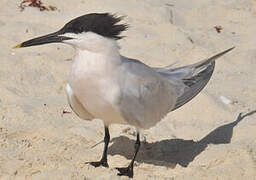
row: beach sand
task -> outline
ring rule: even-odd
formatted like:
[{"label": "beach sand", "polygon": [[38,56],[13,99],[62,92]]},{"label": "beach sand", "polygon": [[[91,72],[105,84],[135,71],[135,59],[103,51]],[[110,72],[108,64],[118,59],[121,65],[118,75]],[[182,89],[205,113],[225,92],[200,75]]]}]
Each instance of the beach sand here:
[{"label": "beach sand", "polygon": [[[237,0],[223,1],[201,0],[194,1],[184,0],[165,0],[161,1],[147,0],[140,1],[132,0],[127,1],[113,0],[75,0],[71,1],[53,0],[43,0],[44,5],[57,6],[57,11],[41,11],[37,8],[27,6],[22,13],[18,7],[21,1],[0,0],[0,144],[0,179],[6,180],[19,179],[80,179],[93,180],[108,179],[114,180],[129,178],[117,176],[116,167],[122,167],[128,165],[132,156],[135,139],[135,131],[132,126],[114,125],[110,127],[111,141],[109,148],[109,168],[94,168],[84,162],[99,160],[103,149],[103,142],[92,149],[92,146],[103,139],[104,134],[102,120],[96,119],[90,122],[79,119],[68,106],[64,88],[66,84],[75,52],[71,47],[61,44],[52,44],[20,49],[11,49],[14,45],[37,36],[43,35],[57,30],[70,20],[81,15],[94,12],[108,12],[126,16],[124,21],[131,26],[124,34],[125,38],[119,41],[121,48],[121,53],[126,56],[139,59],[151,66],[163,66],[175,63],[179,66],[194,63],[231,47],[235,45],[235,49],[218,60],[212,78],[204,90],[190,102],[177,110],[169,114],[156,126],[143,132],[143,141],[134,169],[134,179],[139,180],[149,179],[166,180],[214,180],[239,180],[244,179],[251,180],[256,179],[256,50],[255,44],[256,40],[256,1],[250,0]],[[222,30],[218,33],[215,26],[221,26]]]}]

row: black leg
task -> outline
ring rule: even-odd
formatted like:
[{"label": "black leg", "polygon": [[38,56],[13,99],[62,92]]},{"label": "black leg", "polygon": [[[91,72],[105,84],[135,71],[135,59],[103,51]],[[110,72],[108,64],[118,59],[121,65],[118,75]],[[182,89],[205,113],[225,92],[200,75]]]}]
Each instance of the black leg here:
[{"label": "black leg", "polygon": [[105,128],[105,132],[104,143],[105,143],[104,145],[104,149],[101,160],[96,162],[90,162],[88,163],[95,167],[103,166],[105,167],[109,167],[109,166],[107,162],[107,155],[108,145],[110,140],[110,136],[108,127],[106,125]]},{"label": "black leg", "polygon": [[122,168],[115,168],[119,171],[118,175],[121,176],[127,176],[131,178],[133,177],[133,170],[134,162],[140,147],[140,137],[138,132],[137,134],[137,138],[135,144],[135,150],[133,158],[130,163],[128,167]]}]

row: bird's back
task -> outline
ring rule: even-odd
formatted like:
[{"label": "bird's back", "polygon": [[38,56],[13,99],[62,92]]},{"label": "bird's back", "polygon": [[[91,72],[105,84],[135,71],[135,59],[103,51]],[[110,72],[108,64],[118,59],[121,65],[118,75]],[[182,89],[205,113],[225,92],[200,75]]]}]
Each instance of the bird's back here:
[{"label": "bird's back", "polygon": [[174,88],[171,85],[168,80],[163,77],[157,72],[153,69],[139,61],[122,57],[123,61],[122,65],[119,70],[120,82],[120,97],[117,106],[120,112],[126,121],[130,124],[140,128],[149,128],[153,126],[163,118],[174,106],[176,102],[177,95]]}]

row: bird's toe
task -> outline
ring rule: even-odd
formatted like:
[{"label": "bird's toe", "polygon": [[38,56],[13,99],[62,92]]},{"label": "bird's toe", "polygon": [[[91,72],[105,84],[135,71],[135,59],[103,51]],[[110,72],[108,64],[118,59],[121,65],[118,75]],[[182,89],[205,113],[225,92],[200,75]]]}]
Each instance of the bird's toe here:
[{"label": "bird's toe", "polygon": [[84,164],[89,164],[95,167],[99,167],[102,166],[108,168],[109,166],[107,162],[108,161],[100,160],[102,161],[91,162],[87,162]]},{"label": "bird's toe", "polygon": [[128,167],[120,168],[115,168],[119,171],[118,176],[128,176],[129,178],[133,178],[133,167],[129,166]]}]

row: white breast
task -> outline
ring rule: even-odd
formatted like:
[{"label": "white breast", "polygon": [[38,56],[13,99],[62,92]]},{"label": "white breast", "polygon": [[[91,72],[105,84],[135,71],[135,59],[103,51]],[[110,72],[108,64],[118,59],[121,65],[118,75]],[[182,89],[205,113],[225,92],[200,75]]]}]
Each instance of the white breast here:
[{"label": "white breast", "polygon": [[126,123],[114,107],[115,102],[118,101],[119,95],[119,87],[117,82],[117,78],[115,73],[115,69],[119,67],[119,56],[115,56],[90,52],[91,51],[78,51],[72,66],[72,69],[70,78],[69,83],[74,93],[79,100],[82,104],[95,118],[99,118],[105,121],[106,124],[115,123]]}]

